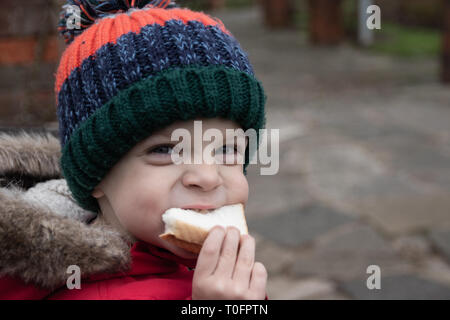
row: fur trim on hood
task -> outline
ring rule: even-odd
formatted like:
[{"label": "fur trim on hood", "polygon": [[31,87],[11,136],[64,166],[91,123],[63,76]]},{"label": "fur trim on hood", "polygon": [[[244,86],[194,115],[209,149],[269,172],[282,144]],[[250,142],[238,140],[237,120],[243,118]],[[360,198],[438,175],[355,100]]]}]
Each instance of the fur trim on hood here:
[{"label": "fur trim on hood", "polygon": [[49,133],[28,133],[23,131],[15,134],[11,133],[0,133],[0,186],[3,187],[13,184],[26,189],[39,182],[62,177],[59,163],[61,156],[60,144],[56,137]]},{"label": "fur trim on hood", "polygon": [[7,275],[21,278],[27,283],[31,283],[47,289],[53,289],[65,284],[68,276],[66,272],[70,264],[79,266],[83,277],[101,273],[113,273],[127,270],[130,265],[130,248],[132,240],[105,222],[100,215],[85,210],[76,204],[62,176],[59,164],[60,156],[60,145],[58,139],[50,133],[30,133],[22,132],[18,134],[0,133],[0,275]]}]

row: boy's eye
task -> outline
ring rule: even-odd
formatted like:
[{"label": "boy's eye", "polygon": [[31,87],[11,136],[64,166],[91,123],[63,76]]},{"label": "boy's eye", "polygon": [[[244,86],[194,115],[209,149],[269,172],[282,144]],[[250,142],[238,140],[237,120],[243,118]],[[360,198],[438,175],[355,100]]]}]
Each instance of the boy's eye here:
[{"label": "boy's eye", "polygon": [[[229,153],[233,153],[237,151],[238,151],[236,146],[230,145],[224,145],[221,150],[223,151],[221,152],[226,154]],[[218,150],[220,150],[219,148]]]},{"label": "boy's eye", "polygon": [[[221,157],[220,163],[229,164],[233,164],[237,161],[240,156],[240,152],[237,145],[223,145],[222,147],[215,150],[215,155]],[[155,161],[165,161],[172,161],[166,157],[170,157],[174,151],[175,145],[169,144],[162,144],[156,146],[150,147],[146,152],[147,155],[152,156]],[[183,153],[183,150],[180,151],[180,157]]]},{"label": "boy's eye", "polygon": [[158,154],[165,154],[169,153],[169,155],[172,151],[169,152],[167,151],[173,149],[173,146],[169,145],[160,145],[149,149],[148,152],[149,154],[153,153]]},{"label": "boy's eye", "polygon": [[[216,149],[219,150],[219,152],[215,155],[221,157],[220,159],[216,159],[218,160],[223,164],[233,165],[235,164],[242,163],[243,159],[243,156],[237,145],[225,145],[220,149]],[[220,152],[221,149],[222,152]]]},{"label": "boy's eye", "polygon": [[[172,153],[173,146],[171,145],[160,145],[149,149],[148,152],[148,153],[167,154],[169,149],[170,150],[172,150],[168,153]],[[219,152],[220,153],[225,153],[225,154],[229,153],[233,153],[237,151],[237,147],[232,145],[225,145],[220,149],[221,148],[217,149]]]}]

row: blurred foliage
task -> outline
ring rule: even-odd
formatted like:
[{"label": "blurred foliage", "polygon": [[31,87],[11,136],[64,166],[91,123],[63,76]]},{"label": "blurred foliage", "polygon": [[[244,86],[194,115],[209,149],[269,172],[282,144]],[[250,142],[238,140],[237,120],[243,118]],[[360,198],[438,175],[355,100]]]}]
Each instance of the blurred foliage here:
[{"label": "blurred foliage", "polygon": [[308,17],[308,7],[307,0],[305,0],[295,1],[294,25],[295,27],[296,28],[303,31],[308,31],[309,22]]},{"label": "blurred foliage", "polygon": [[403,26],[403,25],[387,22],[382,22],[382,30],[376,30],[375,37],[375,42],[369,49],[376,52],[395,55],[405,57],[438,56],[441,49],[441,33],[437,30],[430,28]]},{"label": "blurred foliage", "polygon": [[[439,20],[440,15],[437,11],[438,7],[429,4],[437,2],[432,0],[427,4],[425,0],[421,3],[417,1],[412,1],[408,4],[402,0],[390,0],[388,1],[379,1],[382,7],[381,22],[382,30],[375,30],[375,43],[368,49],[374,52],[405,57],[437,56],[441,49],[441,37],[440,30],[434,27],[440,23],[431,23],[433,19]],[[346,37],[351,42],[356,43],[358,30],[358,13],[357,0],[342,0],[342,21]],[[308,17],[308,0],[299,0],[296,2],[295,23],[296,28],[307,33],[309,24]],[[388,8],[383,12],[384,6],[388,3],[390,4],[389,15],[384,16],[383,14]],[[409,8],[402,13],[399,8]],[[416,18],[422,14],[420,19]]]},{"label": "blurred foliage", "polygon": [[357,37],[358,21],[357,17],[358,13],[358,6],[357,4],[358,0],[342,0],[342,15],[344,31],[347,36],[356,41]]}]

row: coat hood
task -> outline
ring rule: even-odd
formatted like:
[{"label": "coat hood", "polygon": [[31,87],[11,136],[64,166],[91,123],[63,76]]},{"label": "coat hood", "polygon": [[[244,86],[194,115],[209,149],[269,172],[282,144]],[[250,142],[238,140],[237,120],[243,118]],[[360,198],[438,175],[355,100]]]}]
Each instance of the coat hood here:
[{"label": "coat hood", "polygon": [[131,263],[130,255],[131,239],[106,223],[100,215],[82,209],[74,200],[61,173],[59,162],[61,155],[59,140],[51,132],[29,133],[24,131],[17,133],[0,133],[0,277],[5,275],[20,278],[26,282],[48,289],[52,289],[65,284],[68,276],[67,268],[72,265],[79,266],[83,277],[101,273],[113,273],[127,270]]}]

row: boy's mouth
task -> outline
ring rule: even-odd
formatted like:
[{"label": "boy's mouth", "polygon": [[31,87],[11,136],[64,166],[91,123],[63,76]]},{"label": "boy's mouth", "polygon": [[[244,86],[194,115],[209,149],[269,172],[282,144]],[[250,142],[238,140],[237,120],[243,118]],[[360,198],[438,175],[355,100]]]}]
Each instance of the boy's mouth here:
[{"label": "boy's mouth", "polygon": [[199,213],[206,214],[211,212],[217,209],[217,207],[213,205],[199,204],[192,204],[183,207],[180,209],[187,210],[191,210]]},{"label": "boy's mouth", "polygon": [[215,210],[216,209],[204,209],[190,208],[186,208],[186,210],[191,210],[199,213],[206,214],[211,212]]}]

